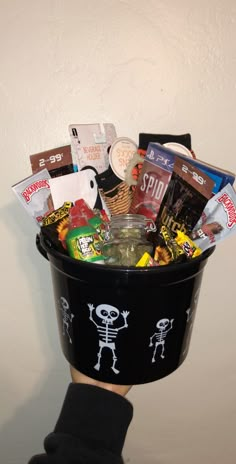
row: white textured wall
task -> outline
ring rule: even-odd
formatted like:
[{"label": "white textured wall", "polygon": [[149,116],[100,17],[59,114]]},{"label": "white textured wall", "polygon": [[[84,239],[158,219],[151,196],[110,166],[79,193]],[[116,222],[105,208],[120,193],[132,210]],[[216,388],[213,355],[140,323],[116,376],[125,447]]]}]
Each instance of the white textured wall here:
[{"label": "white textured wall", "polygon": [[[34,243],[36,229],[11,192],[11,185],[31,174],[29,154],[69,143],[68,127],[69,123],[114,122],[119,136],[132,136],[137,142],[139,131],[181,133],[189,131],[192,135],[193,147],[198,156],[214,164],[236,171],[235,144],[236,100],[236,4],[234,0],[198,0],[132,0],[0,0],[0,75],[1,211],[1,298],[0,373],[0,461],[5,464],[25,464],[32,453],[41,451],[43,438],[54,426],[69,378],[68,369],[59,346],[48,264],[37,253]],[[236,459],[235,430],[236,425],[235,304],[235,254],[236,238],[218,246],[206,269],[190,353],[184,365],[174,374],[159,382],[134,388],[129,395],[135,406],[135,416],[126,442],[125,457],[130,463],[195,464],[234,464]]]}]

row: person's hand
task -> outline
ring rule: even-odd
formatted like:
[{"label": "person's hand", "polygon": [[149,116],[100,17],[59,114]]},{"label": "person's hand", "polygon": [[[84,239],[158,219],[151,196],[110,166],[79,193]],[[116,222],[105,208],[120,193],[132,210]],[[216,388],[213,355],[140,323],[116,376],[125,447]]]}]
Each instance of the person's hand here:
[{"label": "person's hand", "polygon": [[105,383],[88,377],[75,369],[74,367],[70,366],[70,370],[73,383],[80,383],[93,385],[98,387],[103,388],[116,393],[122,396],[125,396],[131,388],[133,386],[122,385],[118,385]]}]

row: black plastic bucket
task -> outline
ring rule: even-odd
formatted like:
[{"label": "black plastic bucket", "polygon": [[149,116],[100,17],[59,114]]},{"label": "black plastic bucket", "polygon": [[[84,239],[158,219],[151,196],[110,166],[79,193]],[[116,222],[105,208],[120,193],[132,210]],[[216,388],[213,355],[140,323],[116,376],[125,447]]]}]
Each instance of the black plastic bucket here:
[{"label": "black plastic bucket", "polygon": [[182,364],[188,351],[204,267],[215,248],[209,249],[200,256],[187,263],[151,268],[127,268],[91,263],[75,260],[56,251],[48,246],[41,235],[38,234],[36,242],[39,252],[50,261],[58,324],[62,350],[69,363],[88,376],[101,381],[118,384],[141,384],[158,380],[170,374]]}]

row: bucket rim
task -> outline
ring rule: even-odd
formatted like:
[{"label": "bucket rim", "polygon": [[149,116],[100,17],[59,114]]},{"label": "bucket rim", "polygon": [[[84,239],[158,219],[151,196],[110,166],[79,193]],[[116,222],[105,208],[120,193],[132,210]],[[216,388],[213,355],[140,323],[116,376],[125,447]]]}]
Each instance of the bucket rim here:
[{"label": "bucket rim", "polygon": [[193,268],[197,265],[199,265],[204,262],[212,255],[215,250],[216,246],[211,247],[206,250],[200,255],[194,258],[190,261],[188,261],[181,263],[175,263],[161,266],[149,267],[142,267],[128,266],[130,267],[111,265],[105,265],[94,262],[89,262],[75,259],[60,252],[56,250],[47,243],[46,242],[41,232],[36,235],[36,246],[38,250],[44,257],[50,261],[49,255],[50,257],[51,255],[54,259],[62,261],[67,264],[79,269],[90,270],[98,270],[105,273],[109,272],[114,272],[122,274],[127,273],[125,274],[140,275],[142,271],[142,273],[155,274],[162,274],[175,272],[179,270],[183,271],[189,269]]}]

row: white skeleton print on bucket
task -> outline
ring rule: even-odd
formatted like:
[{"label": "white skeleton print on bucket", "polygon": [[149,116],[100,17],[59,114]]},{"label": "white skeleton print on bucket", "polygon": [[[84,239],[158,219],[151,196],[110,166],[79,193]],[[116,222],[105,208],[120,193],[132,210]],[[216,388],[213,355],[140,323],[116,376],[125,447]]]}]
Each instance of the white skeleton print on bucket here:
[{"label": "white skeleton print on bucket", "polygon": [[70,330],[72,326],[72,321],[74,317],[74,314],[72,313],[71,312],[69,304],[65,297],[61,296],[59,302],[59,308],[62,314],[62,324],[63,336],[67,335],[70,343],[72,344],[72,339],[70,334]]},{"label": "white skeleton print on bucket", "polygon": [[[116,307],[106,304],[100,304],[95,308],[93,304],[87,303],[89,310],[90,314],[89,318],[94,324],[96,326],[99,338],[99,350],[97,354],[97,362],[94,368],[99,371],[101,366],[101,361],[103,348],[107,348],[111,350],[112,354],[113,362],[111,368],[115,374],[119,374],[119,370],[115,367],[117,360],[116,351],[116,346],[115,342],[119,331],[123,329],[128,327],[127,318],[130,312],[126,311],[120,312]],[[122,326],[114,328],[113,325],[114,321],[116,321],[120,315],[123,317],[124,324]],[[93,317],[93,312],[95,309],[96,316],[100,319],[100,323],[96,322]]]},{"label": "white skeleton print on bucket", "polygon": [[187,351],[189,345],[193,327],[194,320],[197,304],[200,291],[200,289],[198,289],[195,294],[193,298],[193,305],[189,307],[186,311],[186,322],[189,327],[188,328],[188,335],[186,339],[185,346],[185,347],[182,353],[182,357],[184,357]]},{"label": "white skeleton print on bucket", "polygon": [[165,348],[166,338],[168,333],[173,327],[173,325],[174,319],[168,320],[170,319],[164,318],[158,321],[156,325],[158,332],[155,332],[150,338],[149,348],[150,347],[154,346],[154,347],[152,359],[152,363],[156,362],[157,349],[160,345],[161,349],[161,353],[160,356],[163,360],[165,357]]},{"label": "white skeleton print on bucket", "polygon": [[191,320],[191,324],[193,324],[192,320],[195,313],[196,308],[199,295],[200,291],[200,289],[198,289],[193,298],[193,304],[191,308],[191,306],[186,310],[187,318],[187,322],[188,324]]}]

